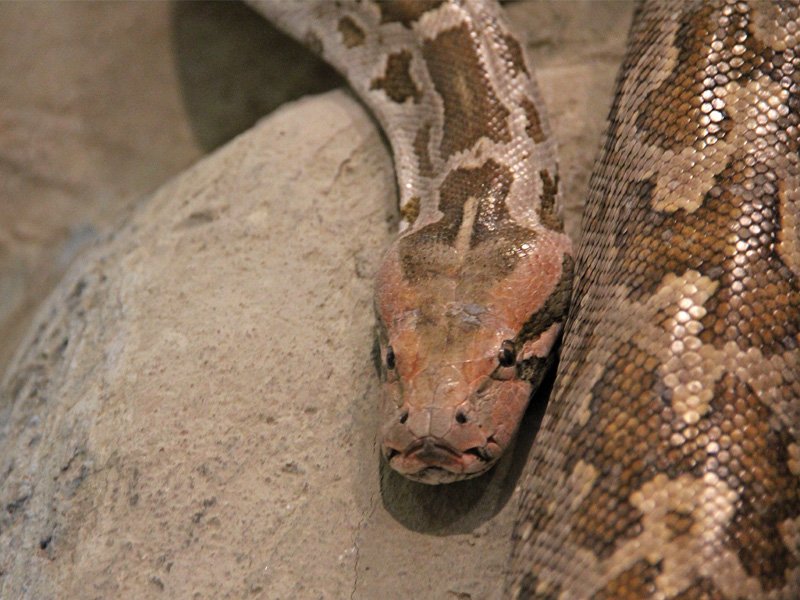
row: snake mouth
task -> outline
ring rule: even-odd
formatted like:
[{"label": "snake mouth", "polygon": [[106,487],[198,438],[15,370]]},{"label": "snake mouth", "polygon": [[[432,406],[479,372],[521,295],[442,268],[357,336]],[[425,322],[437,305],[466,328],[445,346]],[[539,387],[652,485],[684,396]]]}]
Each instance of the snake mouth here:
[{"label": "snake mouth", "polygon": [[478,476],[491,467],[496,459],[489,449],[489,443],[494,441],[490,438],[485,445],[459,450],[442,439],[427,436],[416,440],[401,451],[386,447],[385,456],[391,467],[406,477],[419,482],[433,484],[446,483]]},{"label": "snake mouth", "polygon": [[446,442],[428,436],[417,440],[408,446],[403,452],[404,456],[409,457],[415,455],[422,460],[429,458],[436,460],[441,460],[447,457],[452,456],[458,458],[462,453]]}]

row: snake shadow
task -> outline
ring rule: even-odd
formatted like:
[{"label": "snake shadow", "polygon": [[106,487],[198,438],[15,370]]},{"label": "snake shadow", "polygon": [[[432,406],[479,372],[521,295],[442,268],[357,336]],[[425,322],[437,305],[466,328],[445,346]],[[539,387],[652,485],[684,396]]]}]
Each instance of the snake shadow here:
[{"label": "snake shadow", "polygon": [[553,368],[533,396],[520,426],[520,430],[513,444],[494,468],[484,475],[477,478],[445,485],[432,486],[411,481],[403,477],[387,466],[384,460],[380,462],[380,487],[383,504],[388,513],[403,526],[411,530],[432,535],[444,536],[472,532],[498,514],[506,505],[512,496],[525,466],[535,437],[538,431],[553,387],[556,369]]},{"label": "snake shadow", "polygon": [[174,1],[171,6],[171,34],[173,58],[178,77],[183,104],[195,140],[203,150],[210,152],[249,128],[257,121],[283,104],[309,94],[317,94],[345,85],[343,79],[329,66],[297,42],[274,27],[256,12],[241,2],[203,1],[192,2]]}]

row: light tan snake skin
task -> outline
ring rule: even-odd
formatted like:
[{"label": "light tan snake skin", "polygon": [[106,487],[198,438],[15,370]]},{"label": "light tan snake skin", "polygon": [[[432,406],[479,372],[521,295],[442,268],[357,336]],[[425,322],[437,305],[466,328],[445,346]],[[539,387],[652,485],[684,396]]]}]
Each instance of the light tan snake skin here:
[{"label": "light tan snake skin", "polygon": [[[575,268],[576,282],[554,393],[536,440],[525,478],[505,596],[518,598],[800,599],[800,283],[800,175],[798,161],[800,105],[800,14],[797,2],[658,1],[644,2],[637,11],[610,118],[609,131],[592,181]],[[491,2],[457,1],[255,4],[292,35],[306,40],[344,73],[381,122],[394,149],[405,228],[379,273],[376,295],[386,395],[382,445],[392,467],[426,482],[441,482],[481,473],[492,464],[513,435],[533,385],[538,385],[563,321],[572,263],[559,221],[553,144],[525,55]]]}]

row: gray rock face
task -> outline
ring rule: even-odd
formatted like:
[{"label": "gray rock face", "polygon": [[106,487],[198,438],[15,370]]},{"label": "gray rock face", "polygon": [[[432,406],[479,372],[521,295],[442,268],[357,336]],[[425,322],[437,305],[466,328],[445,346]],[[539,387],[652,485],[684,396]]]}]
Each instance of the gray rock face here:
[{"label": "gray rock face", "polygon": [[285,108],[163,188],[126,227],[74,268],[45,305],[5,384],[0,445],[3,511],[0,532],[2,597],[141,597],[162,590],[171,597],[235,597],[261,593],[270,598],[399,596],[447,597],[449,592],[487,598],[501,578],[510,525],[510,483],[502,469],[482,483],[438,492],[382,472],[375,444],[377,384],[371,359],[373,317],[371,303],[372,274],[393,230],[395,192],[390,158],[364,111],[343,92],[335,92]]},{"label": "gray rock face", "polygon": [[[436,489],[414,484],[381,469],[375,442],[377,383],[372,362],[372,275],[396,228],[395,187],[391,160],[369,117],[346,92],[334,92],[285,107],[160,189],[118,232],[108,236],[74,266],[42,306],[0,385],[0,598],[243,598],[498,598],[515,510],[514,489],[531,433],[488,477]],[[542,86],[562,148],[563,177],[572,232],[576,230],[582,191],[599,138],[629,13],[618,17],[618,4],[570,3],[566,13],[545,3],[512,3],[513,20],[523,25],[532,7],[539,7],[529,35]],[[592,47],[584,39],[608,34],[608,42]],[[563,42],[571,59],[554,50]]]},{"label": "gray rock face", "polygon": [[100,2],[52,3],[0,3],[0,372],[4,371],[39,302],[52,290],[76,255],[95,239],[116,228],[134,203],[289,99],[328,90],[342,83],[322,63],[270,26],[252,10],[237,2],[168,2],[150,3],[122,0],[113,4]]}]

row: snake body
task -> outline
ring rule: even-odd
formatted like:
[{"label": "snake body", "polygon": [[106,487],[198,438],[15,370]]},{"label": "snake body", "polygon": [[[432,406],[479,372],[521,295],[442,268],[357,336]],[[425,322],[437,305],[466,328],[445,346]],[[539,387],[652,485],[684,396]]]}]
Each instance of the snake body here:
[{"label": "snake body", "polygon": [[800,186],[798,156],[800,105],[800,14],[797,3],[652,0],[638,7],[611,112],[607,136],[591,181],[576,268],[577,277],[555,391],[534,446],[516,528],[508,596],[522,598],[604,598],[747,599],[800,597],[800,350]]},{"label": "snake body", "polygon": [[[800,200],[798,156],[800,105],[800,16],[796,2],[652,0],[638,7],[610,116],[608,133],[591,184],[575,268],[576,282],[555,389],[535,444],[522,492],[505,595],[520,598],[800,598]],[[382,448],[392,467],[412,478],[435,483],[476,475],[492,465],[514,434],[530,393],[547,369],[564,320],[574,262],[558,214],[558,180],[552,139],[525,53],[492,2],[421,0],[393,2],[255,2],[255,6],[342,71],[385,129],[394,151],[404,228],[377,275],[376,296],[384,385]]]},{"label": "snake body", "polygon": [[257,2],[253,5],[289,33],[308,44],[341,71],[381,123],[394,151],[400,199],[401,234],[384,258],[376,278],[375,296],[383,387],[381,446],[389,465],[406,476],[427,483],[442,483],[478,475],[492,466],[512,440],[533,389],[548,370],[567,310],[572,274],[571,246],[559,216],[558,177],[553,143],[536,86],[520,46],[495,4],[475,1],[323,2]]}]

